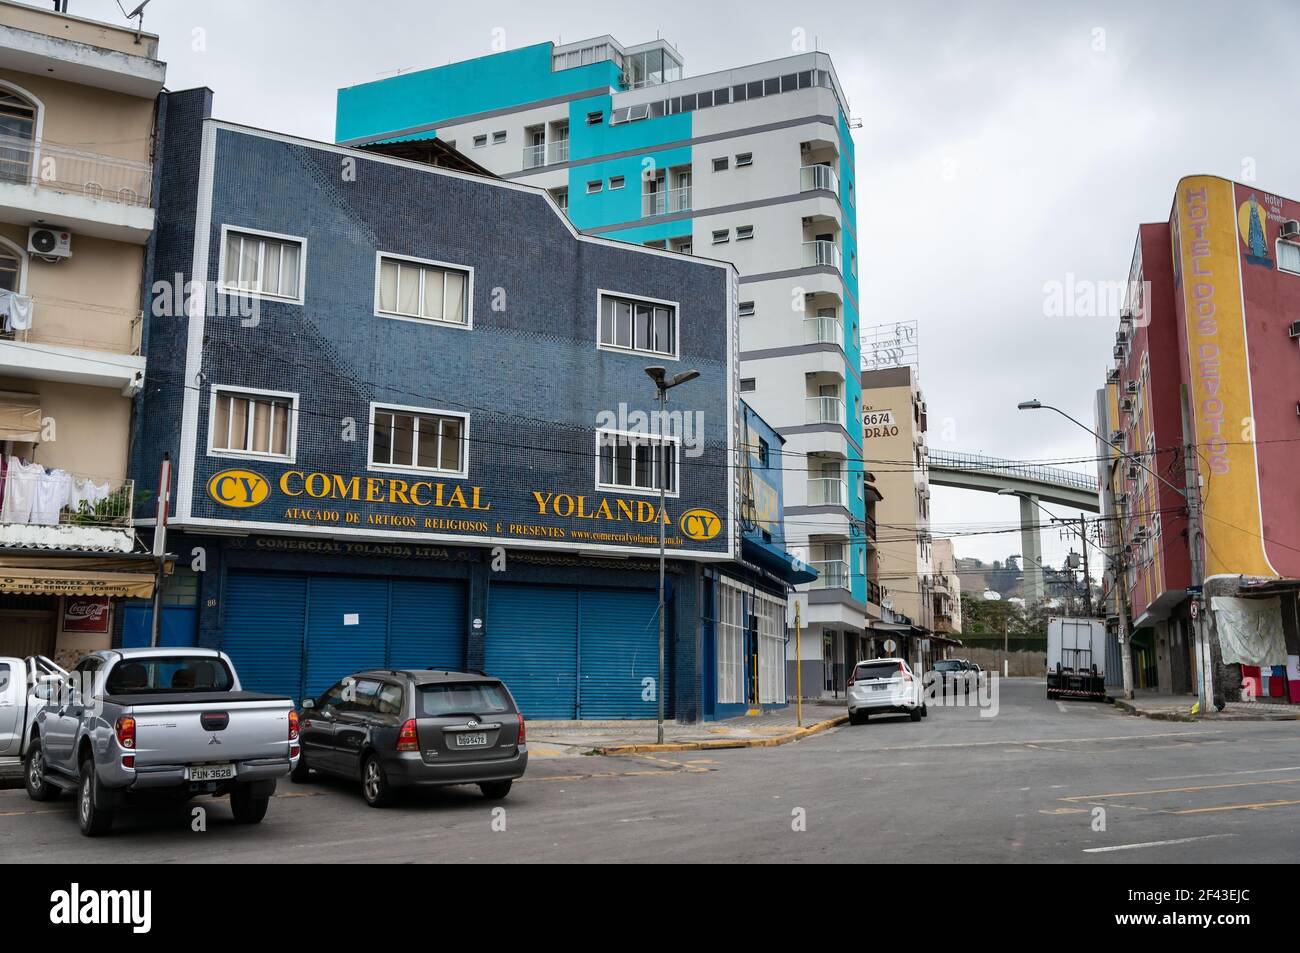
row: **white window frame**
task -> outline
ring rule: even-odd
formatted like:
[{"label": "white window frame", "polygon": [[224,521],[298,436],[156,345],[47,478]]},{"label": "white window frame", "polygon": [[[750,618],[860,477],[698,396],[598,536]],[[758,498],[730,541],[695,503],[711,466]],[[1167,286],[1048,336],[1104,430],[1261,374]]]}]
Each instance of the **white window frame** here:
[{"label": "white window frame", "polygon": [[[414,475],[436,475],[461,479],[468,478],[470,451],[470,415],[460,411],[398,404],[372,400],[369,405],[367,448],[367,470],[373,471]],[[455,471],[445,469],[378,463],[374,461],[375,416],[378,410],[407,414],[459,418],[463,424],[461,440],[464,445],[460,469]],[[418,446],[413,446],[412,460],[418,459]]]},{"label": "white window frame", "polygon": [[755,315],[756,311],[756,303],[754,301],[738,302],[738,317],[751,317]]},{"label": "white window frame", "polygon": [[499,130],[492,133],[492,144],[494,145],[507,143],[508,139],[508,130]]},{"label": "white window frame", "polygon": [[753,152],[740,153],[735,155],[735,168],[741,168],[748,167],[753,165]]},{"label": "white window frame", "polygon": [[[222,224],[220,237],[217,286],[220,292],[232,296],[300,305],[304,305],[308,243],[306,237],[277,233],[238,225]],[[299,244],[299,270],[296,297],[291,297],[228,286],[226,282],[226,259],[227,237],[230,232],[260,238]],[[263,273],[265,243],[262,243],[258,262],[259,276]]]},{"label": "white window frame", "polygon": [[[428,326],[445,327],[460,330],[473,330],[473,306],[474,270],[473,266],[405,255],[376,250],[375,266],[373,313],[379,318],[411,322]],[[380,310],[380,288],[382,264],[384,259],[464,273],[466,277],[464,310],[466,320],[462,323],[441,319],[409,315]],[[421,277],[421,299],[423,303],[423,277]],[[444,283],[444,313],[446,299]]]},{"label": "white window frame", "polygon": [[598,428],[595,432],[595,443],[596,447],[594,477],[596,489],[605,492],[659,497],[660,492],[658,488],[648,488],[601,482],[601,449],[603,445],[602,437],[608,436],[627,437],[644,444],[658,443],[663,444],[670,444],[673,448],[674,489],[665,491],[664,496],[669,499],[679,498],[681,494],[682,471],[681,464],[681,442],[678,438],[634,431],[627,431],[610,428]]},{"label": "white window frame", "polygon": [[619,190],[625,188],[625,176],[620,175],[618,176],[611,176],[608,180],[608,190]]},{"label": "white window frame", "polygon": [[754,225],[744,225],[742,226],[737,226],[735,232],[735,241],[741,241],[752,240],[754,237]]},{"label": "white window frame", "polygon": [[[208,413],[208,423],[207,456],[214,457],[253,460],[271,460],[290,463],[296,462],[296,443],[298,432],[299,408],[299,394],[295,393],[233,384],[213,384],[210,389]],[[214,446],[214,424],[217,398],[223,393],[233,397],[278,399],[288,401],[290,405],[288,428],[287,454],[220,448]]]},{"label": "white window frame", "polygon": [[589,180],[586,184],[586,194],[597,194],[602,192],[604,187],[603,180],[597,179],[599,180]]},{"label": "white window frame", "polygon": [[[680,302],[648,297],[642,295],[608,289],[597,289],[597,300],[595,328],[595,338],[598,349],[623,354],[634,354],[658,358],[663,360],[680,361],[681,333],[683,325]],[[604,300],[606,296],[624,299],[634,302],[668,307],[672,309],[674,320],[673,337],[675,349],[671,353],[635,348],[635,326],[632,335],[633,347],[624,347],[603,343],[601,332],[601,322]]]},{"label": "white window frame", "polygon": [[1281,248],[1284,244],[1296,249],[1300,254],[1300,242],[1286,240],[1279,237],[1275,242],[1275,258],[1277,262],[1277,269],[1281,274],[1294,275],[1300,275],[1300,270],[1294,270],[1282,267]]},{"label": "white window frame", "polygon": [[715,589],[717,604],[715,626],[716,700],[718,704],[744,704],[747,699],[744,673],[745,639],[747,628],[744,597],[746,590],[721,576]]},{"label": "white window frame", "polygon": [[712,240],[711,244],[716,245],[730,243],[730,229],[712,230]]},{"label": "white window frame", "polygon": [[486,147],[488,143],[488,134],[478,134],[473,137],[472,142],[472,147],[477,149]]}]

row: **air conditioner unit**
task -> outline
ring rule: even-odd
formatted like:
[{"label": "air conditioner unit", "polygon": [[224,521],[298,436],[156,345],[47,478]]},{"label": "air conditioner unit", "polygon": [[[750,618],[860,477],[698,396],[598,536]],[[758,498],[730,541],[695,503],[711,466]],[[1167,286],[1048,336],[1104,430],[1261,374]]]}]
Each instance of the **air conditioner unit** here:
[{"label": "air conditioner unit", "polygon": [[1138,391],[1138,382],[1135,380],[1130,380],[1126,382],[1126,393],[1132,395],[1136,395]]},{"label": "air conditioner unit", "polygon": [[66,230],[34,226],[29,229],[27,252],[48,260],[58,260],[70,258],[72,254],[71,247],[71,233]]},{"label": "air conditioner unit", "polygon": [[1125,434],[1123,430],[1117,429],[1111,431],[1110,438],[1110,443],[1119,443],[1123,441]]},{"label": "air conditioner unit", "polygon": [[1127,329],[1131,327],[1134,319],[1134,312],[1130,309],[1121,310],[1120,319],[1121,326]]},{"label": "air conditioner unit", "polygon": [[1133,413],[1134,403],[1131,399],[1126,397],[1120,400],[1119,404],[1121,412]]},{"label": "air conditioner unit", "polygon": [[1118,345],[1124,345],[1128,339],[1128,334],[1126,330],[1121,330],[1116,333],[1115,340]]},{"label": "air conditioner unit", "polygon": [[1112,368],[1107,370],[1106,379],[1108,383],[1117,383],[1120,377],[1120,372],[1118,368]]},{"label": "air conditioner unit", "polygon": [[1289,334],[1292,339],[1300,338],[1300,321],[1292,321],[1289,326]]},{"label": "air conditioner unit", "polygon": [[1138,525],[1135,530],[1133,539],[1138,540],[1142,540],[1147,538],[1148,534],[1148,528],[1144,525]]},{"label": "air conditioner unit", "polygon": [[1123,360],[1125,356],[1125,348],[1121,345],[1116,345],[1113,349],[1113,357],[1117,360]]},{"label": "air conditioner unit", "polygon": [[1300,238],[1300,221],[1294,220],[1288,220],[1283,222],[1280,228],[1280,236],[1284,239],[1291,239]]}]

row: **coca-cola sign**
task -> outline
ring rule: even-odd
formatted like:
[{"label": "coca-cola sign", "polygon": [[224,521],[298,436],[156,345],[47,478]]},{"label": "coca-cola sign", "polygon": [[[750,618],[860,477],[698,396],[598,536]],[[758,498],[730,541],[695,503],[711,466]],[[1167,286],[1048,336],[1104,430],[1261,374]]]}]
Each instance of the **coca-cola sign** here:
[{"label": "coca-cola sign", "polygon": [[110,622],[110,599],[106,597],[69,597],[65,598],[62,629],[66,632],[105,634],[109,632]]}]

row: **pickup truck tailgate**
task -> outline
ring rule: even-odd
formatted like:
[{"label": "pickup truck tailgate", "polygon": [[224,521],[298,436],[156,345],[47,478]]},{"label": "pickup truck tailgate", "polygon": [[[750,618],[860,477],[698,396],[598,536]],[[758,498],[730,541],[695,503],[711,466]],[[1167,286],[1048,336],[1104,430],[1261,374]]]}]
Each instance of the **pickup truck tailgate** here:
[{"label": "pickup truck tailgate", "polygon": [[289,714],[293,703],[287,698],[243,692],[200,693],[112,696],[109,700],[124,706],[125,712],[136,719],[136,763],[138,767],[289,758]]}]

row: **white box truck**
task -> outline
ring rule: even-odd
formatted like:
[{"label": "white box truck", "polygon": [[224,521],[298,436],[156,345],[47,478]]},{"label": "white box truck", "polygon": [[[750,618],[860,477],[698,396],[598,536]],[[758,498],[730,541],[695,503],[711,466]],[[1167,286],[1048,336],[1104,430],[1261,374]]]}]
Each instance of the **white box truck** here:
[{"label": "white box truck", "polygon": [[1047,698],[1076,698],[1105,700],[1106,628],[1104,620],[1093,618],[1072,618],[1051,616],[1048,620],[1047,653]]}]

